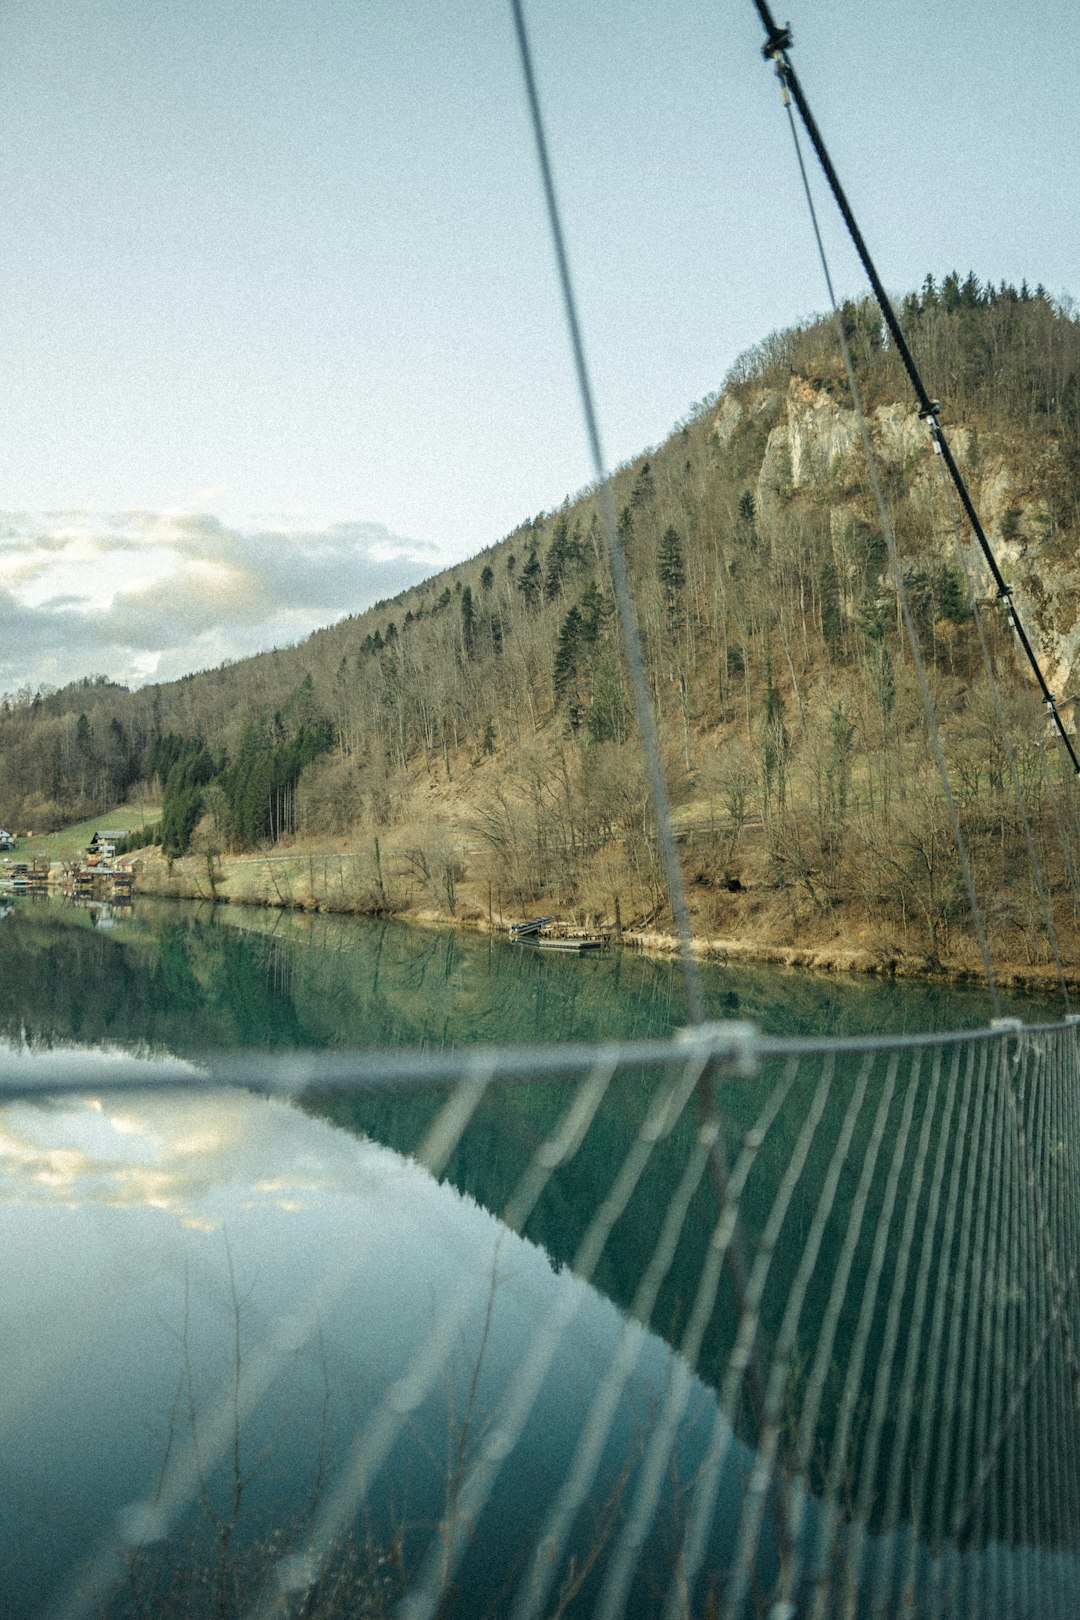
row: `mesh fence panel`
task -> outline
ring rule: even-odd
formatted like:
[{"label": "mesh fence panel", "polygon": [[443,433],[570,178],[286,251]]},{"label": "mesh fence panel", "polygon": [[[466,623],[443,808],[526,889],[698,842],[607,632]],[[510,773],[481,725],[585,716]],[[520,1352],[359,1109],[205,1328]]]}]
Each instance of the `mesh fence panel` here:
[{"label": "mesh fence panel", "polygon": [[[1080,1477],[1078,1430],[1077,1030],[1070,1024],[910,1039],[782,1042],[720,1024],[681,1040],[620,1047],[387,1058],[231,1059],[140,1075],[140,1093],[223,1084],[284,1092],[491,1210],[509,1270],[540,1252],[552,1281],[543,1307],[529,1318],[493,1267],[449,1276],[427,1329],[338,1425],[302,1527],[240,1573],[241,1514],[228,1526],[211,1482],[247,1444],[287,1362],[358,1288],[369,1256],[361,1240],[324,1257],[283,1320],[271,1321],[165,1463],[153,1494],[88,1539],[85,1559],[41,1612],[60,1617],[133,1613],[132,1546],[167,1547],[193,1515],[210,1519],[215,1557],[204,1612],[268,1617],[349,1613],[559,1615],[1063,1615],[1073,1612]],[[444,1412],[439,1497],[394,1535],[358,1531],[402,1493],[395,1473],[434,1405]],[[77,1072],[8,1087],[36,1104],[79,1082]],[[327,1596],[341,1576],[348,1548],[353,1598]],[[560,1434],[552,1467],[542,1466],[550,1428]],[[98,1093],[122,1078],[97,1070]]]}]

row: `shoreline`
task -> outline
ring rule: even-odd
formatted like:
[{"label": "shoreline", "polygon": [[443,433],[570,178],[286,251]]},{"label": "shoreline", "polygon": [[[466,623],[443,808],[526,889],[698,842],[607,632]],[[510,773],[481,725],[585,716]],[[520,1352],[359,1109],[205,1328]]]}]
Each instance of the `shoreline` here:
[{"label": "shoreline", "polygon": [[[134,893],[139,895],[297,911],[311,914],[389,917],[426,927],[449,928],[506,936],[512,919],[476,904],[465,885],[453,910],[399,894],[348,891],[342,878],[337,895],[326,877],[327,863],[346,859],[336,852],[291,852],[287,855],[210,857],[186,856],[169,862],[157,852],[139,851],[124,859],[134,874]],[[690,954],[705,962],[774,966],[804,972],[987,987],[980,960],[953,956],[933,963],[927,953],[905,949],[896,943],[871,949],[841,932],[828,941],[798,945],[770,942],[754,935],[692,935]],[[1000,990],[1060,995],[1060,983],[1055,963],[994,962],[995,981]],[[623,926],[618,945],[651,955],[672,957],[680,953],[678,937],[659,928]],[[1063,964],[1067,990],[1080,993],[1080,965]],[[321,867],[325,891],[319,896],[314,874]],[[298,868],[308,881],[298,881]]]}]

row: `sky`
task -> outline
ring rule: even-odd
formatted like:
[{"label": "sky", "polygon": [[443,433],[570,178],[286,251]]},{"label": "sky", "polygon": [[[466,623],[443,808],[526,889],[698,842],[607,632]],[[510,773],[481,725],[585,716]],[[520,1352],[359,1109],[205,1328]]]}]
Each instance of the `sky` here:
[{"label": "sky", "polygon": [[[294,640],[499,539],[524,517],[556,506],[591,477],[507,0],[45,0],[0,1],[0,693],[98,673],[135,685]],[[740,351],[825,304],[786,124],[752,0],[525,0],[608,466],[661,441],[695,402],[718,388]],[[886,285],[900,293],[949,268],[1079,294],[1080,52],[1058,46],[1061,13],[1046,0],[788,0],[796,67]],[[840,292],[864,290],[857,266],[828,207],[827,239]]]}]

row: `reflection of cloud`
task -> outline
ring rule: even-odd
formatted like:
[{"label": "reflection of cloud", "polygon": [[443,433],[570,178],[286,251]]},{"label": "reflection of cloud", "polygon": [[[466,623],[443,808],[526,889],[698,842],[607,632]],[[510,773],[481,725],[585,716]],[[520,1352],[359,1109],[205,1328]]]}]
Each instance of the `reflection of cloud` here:
[{"label": "reflection of cloud", "polygon": [[261,1201],[284,1210],[299,1211],[309,1199],[340,1186],[340,1166],[313,1161],[310,1151],[289,1150],[288,1109],[280,1103],[258,1117],[275,1128],[275,1175],[265,1176],[266,1142],[251,1130],[252,1103],[245,1093],[223,1092],[197,1097],[178,1095],[137,1100],[112,1094],[90,1101],[78,1099],[50,1105],[15,1102],[0,1112],[0,1204],[35,1203],[71,1207],[151,1208],[172,1213],[188,1226],[205,1230],[213,1226],[205,1208],[214,1188],[227,1180],[238,1181]]},{"label": "reflection of cloud", "polygon": [[248,528],[231,527],[209,514],[137,512],[123,513],[0,514],[0,689],[60,683],[98,671],[130,684],[154,677],[165,678],[303,638],[311,631],[413,584],[439,564],[435,548],[393,535],[381,524],[349,522],[317,530],[287,523]]}]

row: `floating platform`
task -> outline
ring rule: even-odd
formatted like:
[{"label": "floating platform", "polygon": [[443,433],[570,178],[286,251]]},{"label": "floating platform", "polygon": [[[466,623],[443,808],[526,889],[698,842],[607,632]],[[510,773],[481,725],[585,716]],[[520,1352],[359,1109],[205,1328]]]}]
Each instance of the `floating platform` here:
[{"label": "floating platform", "polygon": [[509,932],[512,938],[517,939],[525,938],[538,933],[543,928],[553,924],[556,920],[548,915],[523,921],[509,925]]},{"label": "floating platform", "polygon": [[610,935],[604,933],[588,932],[573,924],[561,922],[549,916],[545,916],[510,925],[509,931],[512,939],[518,942],[537,946],[542,949],[562,951],[577,954],[599,951],[609,942]]}]

